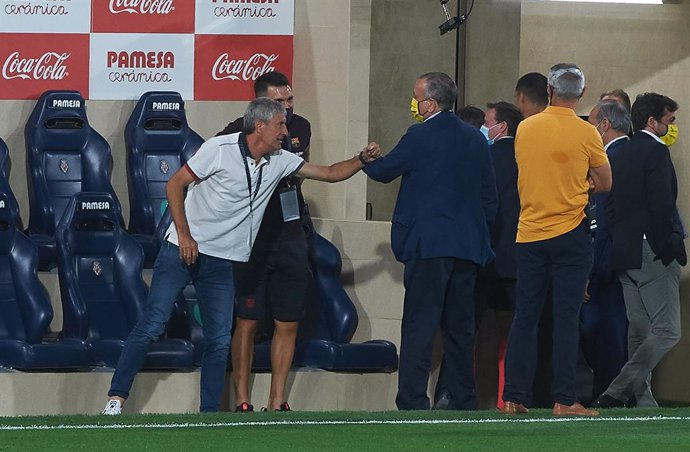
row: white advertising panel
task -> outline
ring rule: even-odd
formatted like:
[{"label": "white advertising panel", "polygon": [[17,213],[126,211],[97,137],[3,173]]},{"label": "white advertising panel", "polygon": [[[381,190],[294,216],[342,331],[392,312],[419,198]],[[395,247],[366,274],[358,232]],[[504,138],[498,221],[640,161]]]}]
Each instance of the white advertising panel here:
[{"label": "white advertising panel", "polygon": [[138,99],[144,92],[154,90],[167,90],[179,92],[184,99],[192,99],[194,91],[194,34],[169,34],[157,35],[135,34],[98,34],[91,35],[90,66],[90,98],[103,100],[126,99]]},{"label": "white advertising panel", "polygon": [[91,0],[0,0],[0,31],[18,33],[89,33],[91,24]]},{"label": "white advertising panel", "polygon": [[196,34],[269,35],[292,35],[294,28],[294,0],[196,0]]}]

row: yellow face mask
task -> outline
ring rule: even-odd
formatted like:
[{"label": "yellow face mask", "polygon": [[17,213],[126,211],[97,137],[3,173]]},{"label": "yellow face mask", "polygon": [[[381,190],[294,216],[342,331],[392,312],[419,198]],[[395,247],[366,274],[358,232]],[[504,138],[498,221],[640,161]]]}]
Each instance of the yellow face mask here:
[{"label": "yellow face mask", "polygon": [[675,124],[668,124],[668,130],[666,134],[660,138],[667,146],[671,146],[677,141],[678,135],[678,126]]},{"label": "yellow face mask", "polygon": [[419,113],[418,106],[418,101],[414,98],[412,98],[410,106],[410,110],[415,120],[419,122],[419,123],[423,123],[424,121],[424,117]]}]

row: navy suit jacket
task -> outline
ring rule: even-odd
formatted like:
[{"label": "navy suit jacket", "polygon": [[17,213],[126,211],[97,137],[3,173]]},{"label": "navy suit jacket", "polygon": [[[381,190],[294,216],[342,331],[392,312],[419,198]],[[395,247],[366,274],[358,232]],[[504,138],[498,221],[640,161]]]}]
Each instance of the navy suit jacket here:
[{"label": "navy suit jacket", "polygon": [[630,141],[620,147],[610,161],[613,178],[613,184],[610,197],[609,215],[610,229],[613,239],[611,255],[611,270],[639,269],[642,264],[642,244],[644,235],[657,258],[666,266],[675,259],[682,265],[686,265],[687,259],[683,241],[684,233],[676,207],[677,189],[676,175],[668,148],[644,132],[636,132]]},{"label": "navy suit jacket", "polygon": [[[598,193],[593,196],[596,207],[596,213],[597,227],[594,231],[594,241],[593,264],[590,276],[590,284],[604,284],[616,281],[615,274],[611,269],[611,258],[612,238],[607,217],[606,210],[609,203],[610,193]],[[609,161],[617,154],[618,150],[624,146],[628,141],[627,137],[614,142],[606,150]]]},{"label": "navy suit jacket", "polygon": [[516,241],[517,229],[520,211],[520,204],[517,186],[518,169],[515,159],[514,137],[506,137],[496,141],[490,146],[495,172],[498,197],[498,214],[491,230],[491,245],[496,256],[494,261],[489,265],[485,272],[486,276],[505,278],[516,278]]},{"label": "navy suit jacket", "polygon": [[364,170],[372,179],[386,183],[402,175],[401,183],[392,220],[391,243],[396,259],[403,263],[414,257],[426,258],[451,257],[471,261],[484,266],[494,257],[490,244],[490,228],[495,218],[497,207],[497,195],[493,165],[486,140],[478,130],[463,122],[451,112],[445,111],[421,124],[413,125],[387,155],[365,166]]}]

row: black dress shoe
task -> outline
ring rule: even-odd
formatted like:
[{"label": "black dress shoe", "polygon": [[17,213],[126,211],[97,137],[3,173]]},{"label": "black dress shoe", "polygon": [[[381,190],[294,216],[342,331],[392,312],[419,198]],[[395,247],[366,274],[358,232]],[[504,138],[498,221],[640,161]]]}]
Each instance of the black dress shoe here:
[{"label": "black dress shoe", "polygon": [[618,408],[626,406],[625,402],[619,400],[604,393],[594,402],[593,407],[596,408],[604,409],[611,408]]},{"label": "black dress shoe", "polygon": [[433,410],[455,410],[455,404],[450,393],[447,391],[443,391],[435,401],[432,407]]}]

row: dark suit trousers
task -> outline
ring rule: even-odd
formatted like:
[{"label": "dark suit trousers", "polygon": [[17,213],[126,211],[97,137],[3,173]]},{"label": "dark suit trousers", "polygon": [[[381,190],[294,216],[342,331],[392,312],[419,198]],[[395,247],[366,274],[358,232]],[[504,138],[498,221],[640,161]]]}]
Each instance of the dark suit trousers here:
[{"label": "dark suit trousers", "polygon": [[581,312],[581,343],[584,356],[593,373],[593,380],[592,395],[594,400],[605,391],[617,376],[627,360],[627,336],[628,322],[626,316],[626,309],[621,285],[618,279],[597,284],[590,283],[589,290],[591,300],[583,305]]},{"label": "dark suit trousers", "polygon": [[417,256],[405,263],[405,294],[401,334],[398,392],[395,403],[400,410],[427,410],[431,407],[427,391],[434,337],[440,326],[442,332],[448,387],[451,396],[459,409],[472,409],[476,407],[473,370],[474,312],[474,289],[477,267],[473,262],[448,257],[423,259]]},{"label": "dark suit trousers", "polygon": [[516,309],[508,341],[505,366],[506,378],[503,400],[530,405],[531,393],[537,359],[537,337],[539,320],[546,300],[549,276],[553,285],[553,350],[552,355],[553,369],[552,393],[555,402],[572,406],[576,399],[576,385],[575,381],[579,336],[579,317],[586,283],[592,263],[592,242],[585,223],[567,233],[547,240],[517,244],[517,286]]}]

